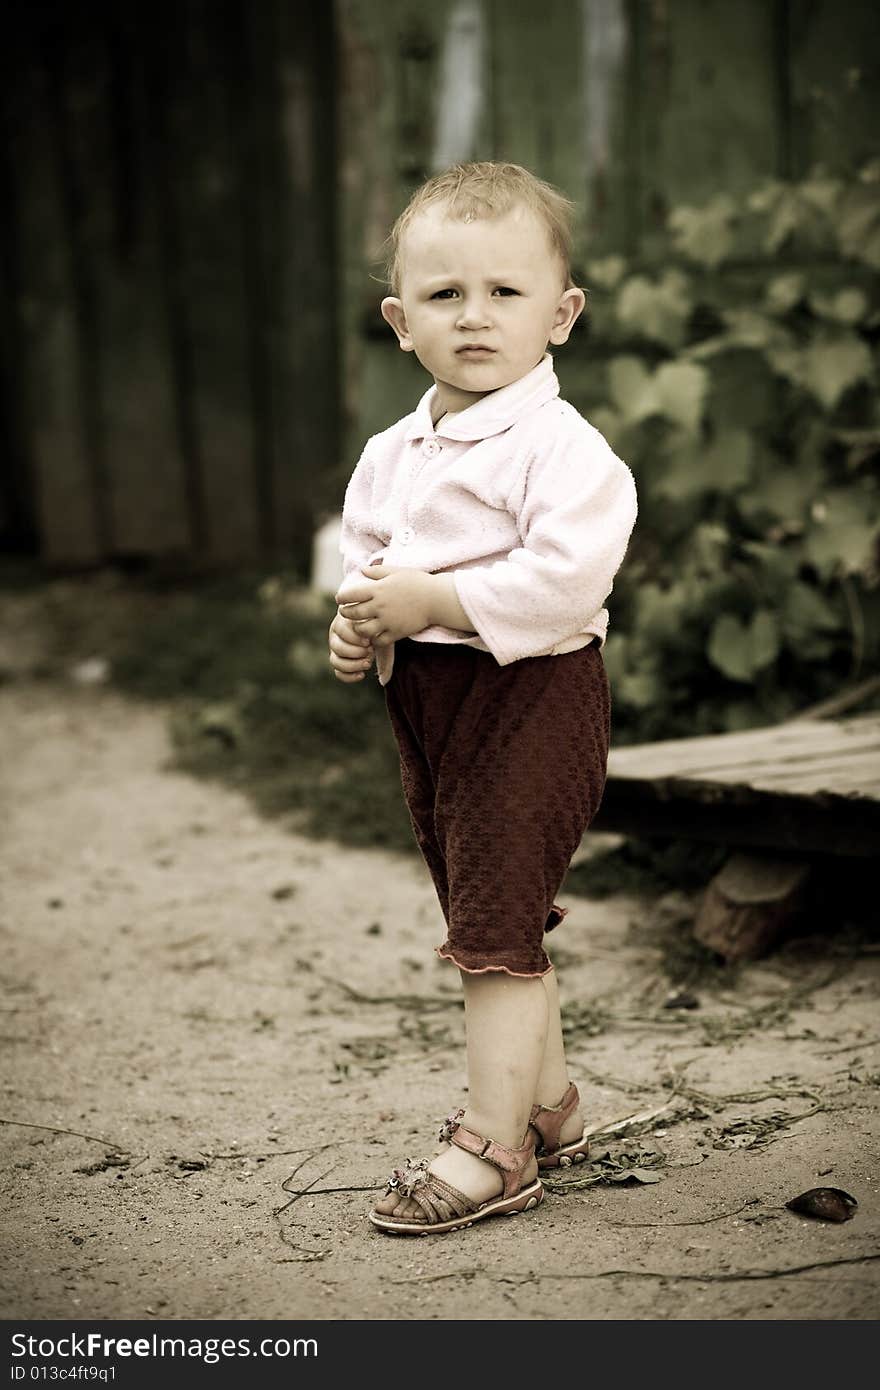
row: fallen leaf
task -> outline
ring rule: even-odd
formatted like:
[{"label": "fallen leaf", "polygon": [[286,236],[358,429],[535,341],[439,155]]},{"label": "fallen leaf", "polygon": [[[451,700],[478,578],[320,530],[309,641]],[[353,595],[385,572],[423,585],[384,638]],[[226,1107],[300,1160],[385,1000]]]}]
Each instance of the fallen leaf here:
[{"label": "fallen leaf", "polygon": [[839,1188],[824,1187],[810,1189],[800,1194],[786,1203],[786,1207],[794,1212],[826,1221],[841,1222],[851,1219],[858,1204],[857,1200],[848,1193]]}]

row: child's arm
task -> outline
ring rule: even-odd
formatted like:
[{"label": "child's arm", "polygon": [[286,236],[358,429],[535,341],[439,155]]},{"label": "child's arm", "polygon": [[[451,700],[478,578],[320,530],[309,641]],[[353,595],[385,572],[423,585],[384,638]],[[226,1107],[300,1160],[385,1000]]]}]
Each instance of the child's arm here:
[{"label": "child's arm", "polygon": [[410,568],[391,568],[383,565],[364,568],[360,576],[350,574],[336,595],[341,614],[353,623],[358,634],[369,639],[375,647],[382,647],[432,626],[444,626],[472,634],[474,629],[459,601],[452,573],[435,574]]},{"label": "child's arm", "polygon": [[340,540],[340,550],[343,560],[343,570],[345,577],[370,563],[371,557],[375,557],[385,549],[390,538],[377,533],[372,497],[373,491],[373,464],[367,448],[365,448],[348,483],[343,504]]},{"label": "child's arm", "polygon": [[522,542],[503,562],[455,570],[453,578],[458,600],[469,622],[501,665],[536,654],[581,631],[601,611],[623,559],[637,513],[635,486],[631,473],[600,436],[584,423],[583,429],[568,431],[544,454],[539,445],[508,499],[508,508],[515,517]]}]

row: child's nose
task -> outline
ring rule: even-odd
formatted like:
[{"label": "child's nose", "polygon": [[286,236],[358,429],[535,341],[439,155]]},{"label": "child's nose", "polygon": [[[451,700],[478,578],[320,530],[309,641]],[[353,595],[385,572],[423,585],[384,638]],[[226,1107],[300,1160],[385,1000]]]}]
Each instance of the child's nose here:
[{"label": "child's nose", "polygon": [[490,322],[489,304],[480,297],[472,297],[462,300],[457,325],[463,329],[477,329],[488,326]]}]

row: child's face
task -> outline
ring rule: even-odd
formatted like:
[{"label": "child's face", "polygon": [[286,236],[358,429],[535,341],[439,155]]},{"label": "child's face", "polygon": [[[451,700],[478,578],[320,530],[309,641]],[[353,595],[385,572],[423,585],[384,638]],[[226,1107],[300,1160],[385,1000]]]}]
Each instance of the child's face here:
[{"label": "child's face", "polygon": [[548,231],[539,216],[526,207],[516,207],[502,216],[464,221],[449,218],[440,205],[421,212],[407,228],[402,248],[402,295],[384,299],[381,313],[396,331],[402,350],[414,352],[436,382],[441,405],[446,410],[462,410],[486,394],[518,380],[538,365],[549,343],[565,343],[573,323],[585,304],[581,289],[565,289],[561,264],[551,248]]}]

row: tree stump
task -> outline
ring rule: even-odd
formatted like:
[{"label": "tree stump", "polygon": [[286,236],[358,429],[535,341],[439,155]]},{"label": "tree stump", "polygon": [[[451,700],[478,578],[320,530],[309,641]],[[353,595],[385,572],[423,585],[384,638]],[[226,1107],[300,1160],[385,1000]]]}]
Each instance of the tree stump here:
[{"label": "tree stump", "polygon": [[730,857],[708,885],[695,923],[694,934],[698,941],[721,954],[729,962],[758,958],[770,951],[803,908],[810,867],[804,860],[738,852]]}]

